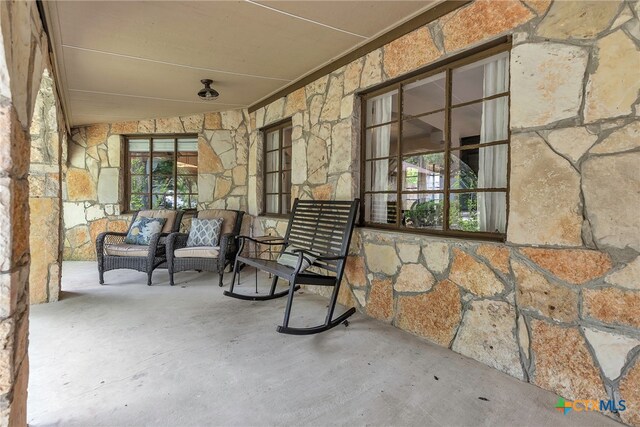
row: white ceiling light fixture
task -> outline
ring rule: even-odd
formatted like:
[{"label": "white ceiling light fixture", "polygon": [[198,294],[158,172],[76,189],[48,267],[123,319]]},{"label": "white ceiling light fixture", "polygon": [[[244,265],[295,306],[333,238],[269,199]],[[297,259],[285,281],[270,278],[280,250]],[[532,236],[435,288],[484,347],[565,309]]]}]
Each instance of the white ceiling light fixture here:
[{"label": "white ceiling light fixture", "polygon": [[214,82],[210,79],[202,79],[201,82],[205,87],[199,91],[198,95],[202,100],[209,101],[215,100],[220,94],[214,89],[209,86]]}]

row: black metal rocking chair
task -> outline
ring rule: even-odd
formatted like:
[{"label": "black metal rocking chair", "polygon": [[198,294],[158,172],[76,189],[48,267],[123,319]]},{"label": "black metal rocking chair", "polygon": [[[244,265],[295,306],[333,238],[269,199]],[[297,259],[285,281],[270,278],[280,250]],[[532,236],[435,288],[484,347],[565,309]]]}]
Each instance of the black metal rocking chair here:
[{"label": "black metal rocking chair", "polygon": [[[328,330],[346,321],[356,310],[352,307],[334,320],[333,315],[345,266],[359,202],[359,198],[352,201],[319,201],[295,199],[286,233],[281,241],[262,241],[246,236],[239,236],[240,241],[238,253],[235,261],[234,272],[229,291],[225,291],[224,295],[244,300],[259,301],[288,296],[284,317],[283,325],[277,327],[277,332],[296,335],[314,334]],[[294,293],[301,285],[334,286],[330,299],[325,323],[319,326],[306,328],[296,328],[288,326]],[[249,265],[273,275],[270,291],[268,295],[246,295],[233,292],[239,270],[239,264]],[[247,240],[266,245],[282,245],[281,255],[286,251],[297,256],[296,267],[287,266],[271,260],[242,256],[242,250]],[[279,277],[289,282],[289,290],[276,293],[276,287]],[[302,269],[305,259],[310,262],[315,271],[324,270],[327,274]]]}]

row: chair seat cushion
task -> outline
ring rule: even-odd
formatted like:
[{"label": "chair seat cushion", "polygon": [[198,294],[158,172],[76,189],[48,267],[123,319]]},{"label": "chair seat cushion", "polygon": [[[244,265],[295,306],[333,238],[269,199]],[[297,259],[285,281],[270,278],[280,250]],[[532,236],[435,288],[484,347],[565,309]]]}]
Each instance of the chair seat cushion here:
[{"label": "chair seat cushion", "polygon": [[111,244],[105,246],[105,251],[107,255],[114,256],[147,257],[149,250],[148,246],[129,244],[123,243],[121,244]]},{"label": "chair seat cushion", "polygon": [[219,246],[197,246],[195,247],[187,247],[175,250],[173,255],[177,258],[218,258],[219,254],[220,248]]}]

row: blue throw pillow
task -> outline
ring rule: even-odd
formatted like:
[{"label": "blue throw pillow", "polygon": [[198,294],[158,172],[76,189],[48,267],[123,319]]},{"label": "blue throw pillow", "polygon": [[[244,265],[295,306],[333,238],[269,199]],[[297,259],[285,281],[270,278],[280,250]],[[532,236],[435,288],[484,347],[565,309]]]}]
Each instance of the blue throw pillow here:
[{"label": "blue throw pillow", "polygon": [[141,245],[149,245],[151,239],[154,234],[161,232],[167,218],[155,218],[141,217],[136,219],[126,236],[124,242],[128,244]]},{"label": "blue throw pillow", "polygon": [[187,247],[213,246],[214,247],[218,245],[223,218],[204,219],[192,218],[191,227],[187,242]]}]

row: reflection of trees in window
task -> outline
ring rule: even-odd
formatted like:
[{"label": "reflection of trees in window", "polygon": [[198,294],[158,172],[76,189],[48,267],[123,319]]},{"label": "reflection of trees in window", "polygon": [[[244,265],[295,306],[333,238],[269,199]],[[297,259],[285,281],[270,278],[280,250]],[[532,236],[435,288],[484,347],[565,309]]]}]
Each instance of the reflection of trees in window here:
[{"label": "reflection of trees in window", "polygon": [[128,206],[130,210],[150,209],[196,209],[198,193],[197,186],[197,136],[175,137],[157,136],[159,137],[131,137],[126,139],[128,160]]}]

